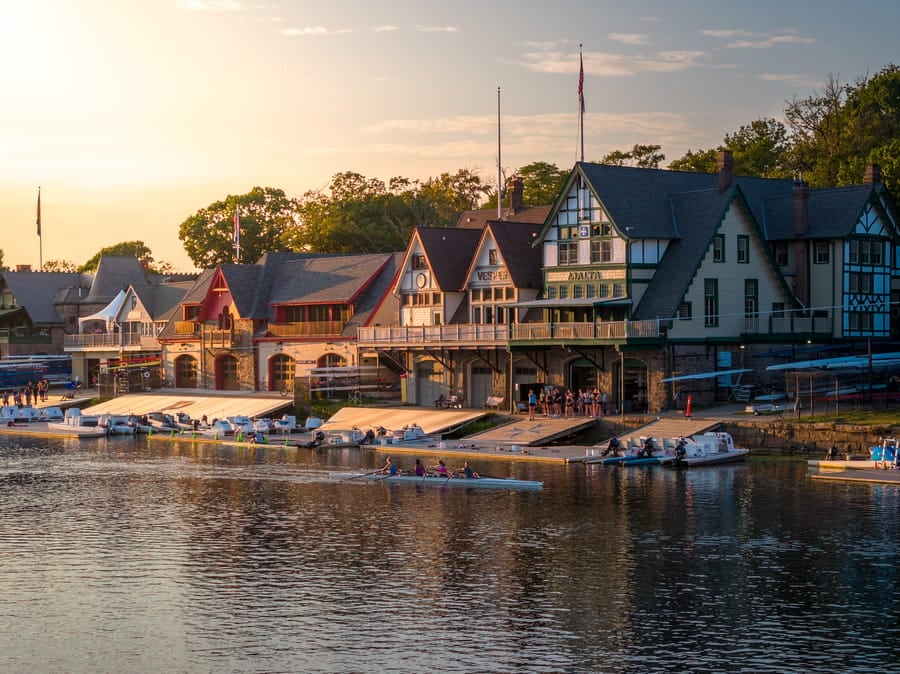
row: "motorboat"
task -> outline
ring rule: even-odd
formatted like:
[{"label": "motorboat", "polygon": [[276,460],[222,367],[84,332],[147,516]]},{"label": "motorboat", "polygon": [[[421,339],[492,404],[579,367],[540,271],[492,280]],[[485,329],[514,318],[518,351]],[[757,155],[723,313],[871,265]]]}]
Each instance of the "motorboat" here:
[{"label": "motorboat", "polygon": [[52,406],[39,409],[40,421],[60,421],[64,419],[64,413],[60,407],[55,406]]},{"label": "motorboat", "polygon": [[678,439],[675,450],[672,455],[661,458],[659,462],[671,467],[688,467],[726,463],[743,460],[749,452],[749,448],[735,448],[732,436],[725,432],[708,432],[701,435]]},{"label": "motorboat", "polygon": [[389,484],[407,483],[411,484],[433,486],[451,486],[485,488],[525,490],[541,490],[543,486],[543,481],[533,481],[510,478],[482,477],[475,478],[459,477],[421,476],[401,474],[393,475],[388,474],[352,472],[348,473],[331,473],[332,476],[342,480],[356,480],[368,482],[383,482]]},{"label": "motorboat", "polygon": [[129,417],[125,415],[101,415],[99,419],[100,425],[104,427],[108,435],[134,435],[136,431],[135,425]]},{"label": "motorboat", "polygon": [[0,423],[7,424],[26,424],[31,422],[40,420],[40,412],[32,406],[5,405],[0,408]]},{"label": "motorboat", "polygon": [[102,437],[106,435],[106,428],[100,425],[99,416],[93,415],[83,415],[80,409],[76,408],[71,408],[66,411],[64,419],[59,422],[47,422],[48,429],[62,434],[85,438],[98,437]]}]

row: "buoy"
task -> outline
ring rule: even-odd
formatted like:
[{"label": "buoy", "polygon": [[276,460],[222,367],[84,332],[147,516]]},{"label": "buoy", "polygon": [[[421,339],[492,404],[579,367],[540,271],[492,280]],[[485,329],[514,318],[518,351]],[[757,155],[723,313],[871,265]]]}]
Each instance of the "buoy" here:
[{"label": "buoy", "polygon": [[690,419],[691,415],[692,397],[692,396],[688,394],[685,412],[685,417]]}]

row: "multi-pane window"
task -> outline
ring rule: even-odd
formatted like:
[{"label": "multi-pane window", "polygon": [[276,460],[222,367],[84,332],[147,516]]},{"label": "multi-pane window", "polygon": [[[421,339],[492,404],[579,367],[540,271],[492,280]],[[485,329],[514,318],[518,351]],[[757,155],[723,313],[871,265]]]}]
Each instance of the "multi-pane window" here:
[{"label": "multi-pane window", "polygon": [[873,288],[873,275],[868,273],[853,272],[849,274],[849,292],[854,293],[871,293]]},{"label": "multi-pane window", "polygon": [[758,279],[745,279],[745,286],[744,311],[745,317],[749,318],[753,317],[757,314],[758,304]]},{"label": "multi-pane window", "polygon": [[827,241],[816,241],[814,245],[815,254],[814,255],[814,260],[815,264],[828,264],[830,259],[829,249],[829,245]]},{"label": "multi-pane window", "polygon": [[515,289],[511,287],[498,286],[498,287],[470,288],[470,300],[472,304],[472,322],[489,324],[493,323],[500,324],[505,323],[507,316],[506,309],[493,303],[502,302],[508,299],[513,299],[515,295]]},{"label": "multi-pane window", "polygon": [[682,302],[679,306],[677,312],[677,316],[679,320],[692,320],[692,306],[690,302]]},{"label": "multi-pane window", "polygon": [[722,235],[715,235],[713,242],[713,262],[725,262],[725,237]]},{"label": "multi-pane window", "polygon": [[849,262],[852,264],[873,265],[880,266],[883,260],[883,251],[884,245],[881,240],[852,240],[849,245]]},{"label": "multi-pane window", "polygon": [[779,319],[783,319],[785,316],[785,304],[782,302],[773,302],[772,307],[772,314],[774,318]]},{"label": "multi-pane window", "polygon": [[577,242],[571,241],[567,241],[558,243],[558,265],[573,265],[578,263],[577,246]]},{"label": "multi-pane window", "polygon": [[412,257],[412,268],[416,270],[427,269],[427,264],[426,259],[424,254],[414,254]]},{"label": "multi-pane window", "polygon": [[591,263],[609,263],[612,259],[612,239],[598,239],[591,241]]},{"label": "multi-pane window", "polygon": [[718,300],[718,283],[717,279],[704,279],[704,323],[705,327],[717,327],[719,323]]},{"label": "multi-pane window", "polygon": [[749,245],[750,243],[749,236],[743,235],[739,235],[737,238],[737,263],[749,263]]}]

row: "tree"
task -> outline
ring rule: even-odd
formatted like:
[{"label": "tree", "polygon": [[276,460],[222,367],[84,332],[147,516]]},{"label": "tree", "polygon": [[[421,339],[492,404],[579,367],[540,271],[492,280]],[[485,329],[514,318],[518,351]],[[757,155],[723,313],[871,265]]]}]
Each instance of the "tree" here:
[{"label": "tree", "polygon": [[631,151],[614,150],[603,157],[600,161],[596,163],[620,166],[634,166],[642,168],[659,168],[660,164],[665,160],[665,155],[659,151],[662,147],[659,145],[645,145],[635,144]]},{"label": "tree", "polygon": [[[42,271],[51,272],[78,272],[78,267],[74,262],[67,260],[51,260],[44,263]],[[93,267],[96,268],[96,263]]]},{"label": "tree", "polygon": [[235,262],[234,227],[235,211],[239,213],[240,249],[241,261],[255,262],[263,253],[284,249],[285,239],[297,222],[297,202],[286,196],[283,190],[267,187],[255,187],[245,195],[229,195],[223,200],[217,201],[187,218],[179,227],[179,237],[188,255],[197,267],[208,269],[222,263]]},{"label": "tree", "polygon": [[7,271],[7,267],[3,264],[3,258],[4,254],[1,248],[0,251],[0,271]]},{"label": "tree", "polygon": [[464,169],[453,174],[445,173],[424,182],[395,176],[387,185],[380,179],[371,179],[354,172],[346,172],[334,175],[327,191],[308,191],[297,203],[298,222],[285,237],[285,243],[295,250],[337,253],[372,253],[404,250],[414,228],[420,226],[453,226],[463,211],[473,209],[489,190],[475,172]]},{"label": "tree", "polygon": [[517,170],[516,175],[523,180],[523,204],[529,206],[553,204],[569,174],[568,170],[562,170],[552,163],[538,161],[525,165]]},{"label": "tree", "polygon": [[683,171],[707,173],[715,173],[717,169],[717,157],[718,151],[714,149],[700,150],[696,152],[690,150],[682,157],[671,162],[668,166],[669,169]]},{"label": "tree", "polygon": [[761,118],[741,127],[737,132],[725,136],[724,145],[732,151],[734,159],[734,170],[736,174],[772,178],[791,178],[793,173],[790,163],[790,146],[786,127],[773,119]]},{"label": "tree", "polygon": [[132,241],[122,242],[103,248],[85,263],[76,270],[79,272],[91,272],[96,270],[99,264],[101,257],[105,256],[128,257],[135,257],[141,263],[147,265],[148,269],[152,267],[153,259],[151,250],[141,241]]}]

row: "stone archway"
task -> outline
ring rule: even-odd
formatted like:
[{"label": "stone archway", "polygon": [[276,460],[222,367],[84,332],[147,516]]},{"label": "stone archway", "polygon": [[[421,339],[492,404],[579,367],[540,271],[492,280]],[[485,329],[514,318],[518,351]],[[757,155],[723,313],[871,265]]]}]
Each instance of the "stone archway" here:
[{"label": "stone archway", "polygon": [[294,379],[295,375],[295,360],[286,354],[277,354],[269,359],[268,368],[268,387],[270,391],[293,390]]},{"label": "stone archway", "polygon": [[219,390],[240,390],[240,368],[238,359],[233,355],[227,354],[219,357],[216,361],[216,388]]},{"label": "stone archway", "polygon": [[186,354],[178,356],[175,360],[175,386],[179,388],[198,388],[198,361],[194,356]]}]

